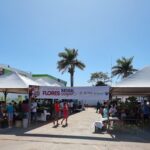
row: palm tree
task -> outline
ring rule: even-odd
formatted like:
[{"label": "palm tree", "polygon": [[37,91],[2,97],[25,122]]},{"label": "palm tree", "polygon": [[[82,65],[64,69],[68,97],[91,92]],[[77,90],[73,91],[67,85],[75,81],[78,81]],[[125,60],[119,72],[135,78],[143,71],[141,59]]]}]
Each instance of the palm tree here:
[{"label": "palm tree", "polygon": [[122,57],[122,58],[117,60],[116,63],[117,61],[117,65],[112,67],[112,76],[122,76],[120,77],[124,78],[132,74],[138,70],[136,69],[134,69],[132,64],[133,58],[134,57],[128,58]]},{"label": "palm tree", "polygon": [[78,54],[78,50],[74,49],[71,49],[65,48],[65,51],[63,52],[61,52],[57,55],[62,59],[56,63],[58,64],[57,68],[60,70],[58,71],[62,71],[63,74],[66,70],[67,71],[70,73],[70,79],[71,87],[73,87],[74,83],[74,77],[75,67],[76,67],[82,70],[85,68],[85,64],[78,60],[77,58]]}]

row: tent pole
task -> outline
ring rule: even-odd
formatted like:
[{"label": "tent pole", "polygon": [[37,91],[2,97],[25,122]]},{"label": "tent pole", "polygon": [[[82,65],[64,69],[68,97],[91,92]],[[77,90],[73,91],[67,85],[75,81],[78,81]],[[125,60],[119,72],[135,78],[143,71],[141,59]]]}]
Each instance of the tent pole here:
[{"label": "tent pole", "polygon": [[30,87],[29,85],[28,91],[28,95],[29,99],[28,103],[29,107],[29,110],[28,123],[29,128],[31,124],[31,99],[32,99],[30,91]]},{"label": "tent pole", "polygon": [[8,94],[6,90],[2,93],[4,94],[4,99],[6,105],[7,98],[7,94]]},{"label": "tent pole", "polygon": [[112,100],[112,95],[110,91],[109,95],[109,99],[107,103],[108,116],[108,124],[107,133],[109,131],[110,127],[109,112],[109,109],[110,103]]}]

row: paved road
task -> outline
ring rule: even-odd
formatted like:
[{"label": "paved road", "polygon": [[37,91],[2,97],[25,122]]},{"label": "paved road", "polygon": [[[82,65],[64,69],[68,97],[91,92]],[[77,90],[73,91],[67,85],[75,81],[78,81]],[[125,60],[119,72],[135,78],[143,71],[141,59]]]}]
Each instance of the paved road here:
[{"label": "paved road", "polygon": [[31,128],[24,130],[26,129],[10,129],[0,130],[0,150],[121,150],[129,150],[133,149],[140,150],[149,150],[150,148],[149,139],[144,139],[142,135],[141,136],[133,135],[124,135],[120,134],[112,135],[106,133],[102,134],[96,134],[94,133],[93,122],[100,119],[98,118],[100,117],[96,112],[95,114],[95,110],[91,108],[87,108],[85,111],[72,115],[69,118],[69,123],[68,127],[62,127],[60,124],[57,128],[53,128],[53,124],[52,123],[36,125]]}]

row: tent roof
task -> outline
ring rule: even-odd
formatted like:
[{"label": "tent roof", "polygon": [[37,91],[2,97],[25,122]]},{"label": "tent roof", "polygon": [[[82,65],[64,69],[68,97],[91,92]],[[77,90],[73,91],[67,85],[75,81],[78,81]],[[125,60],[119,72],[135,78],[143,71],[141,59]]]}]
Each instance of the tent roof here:
[{"label": "tent roof", "polygon": [[138,71],[134,74],[133,74],[128,77],[124,79],[120,82],[115,85],[114,87],[150,87],[150,66],[148,67],[146,67],[141,70]]},{"label": "tent roof", "polygon": [[6,91],[12,93],[27,93],[27,92],[29,85],[39,85],[38,83],[34,81],[30,78],[26,77],[15,72],[14,72],[10,74],[2,75],[0,77],[0,91]]},{"label": "tent roof", "polygon": [[40,86],[55,86],[60,87],[60,85],[56,83],[50,83],[44,79],[43,78],[39,78],[35,80]]},{"label": "tent roof", "polygon": [[113,86],[111,90],[112,95],[141,95],[141,96],[146,95],[150,95],[150,66],[146,67],[138,71],[134,74],[133,74],[128,77],[124,79],[120,82]]},{"label": "tent roof", "polygon": [[6,70],[8,70],[12,72],[16,72],[20,74],[28,77],[32,77],[32,74],[28,72],[22,71],[22,70],[11,67],[8,65],[0,64],[0,68],[2,68]]},{"label": "tent roof", "polygon": [[40,78],[44,79],[42,78],[50,80],[50,82],[53,81],[57,82],[62,85],[65,86],[66,86],[67,82],[65,81],[50,75],[46,74],[32,74],[32,77],[36,79],[36,78]]},{"label": "tent roof", "polygon": [[41,77],[43,76],[39,77],[40,76],[37,77],[33,76],[33,79],[42,86],[54,86],[61,87],[65,86],[63,83],[55,81],[57,80],[52,79],[47,76],[45,76]]}]

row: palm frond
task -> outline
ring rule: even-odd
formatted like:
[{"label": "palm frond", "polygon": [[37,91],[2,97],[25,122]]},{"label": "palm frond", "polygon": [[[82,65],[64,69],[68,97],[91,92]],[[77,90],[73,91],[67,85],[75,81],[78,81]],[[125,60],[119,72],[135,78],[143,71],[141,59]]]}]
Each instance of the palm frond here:
[{"label": "palm frond", "polygon": [[138,70],[136,69],[134,69],[132,63],[134,57],[127,58],[123,57],[121,59],[117,59],[117,65],[113,66],[112,69],[112,75],[115,76],[122,76],[123,78],[129,76],[129,75],[134,73],[134,72]]}]

